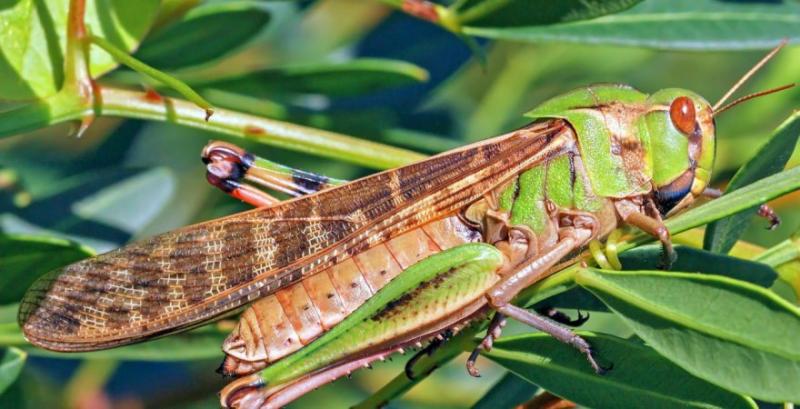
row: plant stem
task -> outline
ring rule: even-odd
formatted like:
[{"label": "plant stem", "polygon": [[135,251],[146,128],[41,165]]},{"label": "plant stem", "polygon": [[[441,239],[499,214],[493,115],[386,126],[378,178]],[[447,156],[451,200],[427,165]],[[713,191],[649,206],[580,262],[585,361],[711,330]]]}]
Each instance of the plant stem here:
[{"label": "plant stem", "polygon": [[761,262],[774,267],[800,259],[800,235],[796,234],[794,236],[766,250],[762,253],[756,256],[754,260]]},{"label": "plant stem", "polygon": [[61,91],[63,93],[71,93],[85,100],[83,102],[91,102],[92,94],[92,80],[89,69],[88,54],[88,49],[86,41],[86,29],[84,21],[85,7],[85,0],[71,0],[69,4],[69,8],[66,34],[67,38],[64,59],[64,84]]},{"label": "plant stem", "polygon": [[453,33],[461,33],[461,25],[458,15],[449,9],[427,0],[378,0],[384,3],[417,18],[436,24]]},{"label": "plant stem", "polygon": [[71,407],[79,407],[83,406],[97,394],[102,393],[102,389],[114,373],[119,366],[119,362],[114,360],[100,359],[93,360],[84,360],[72,376],[65,388],[64,393],[64,400]]},{"label": "plant stem", "polygon": [[465,23],[479,19],[505,6],[510,3],[510,0],[486,0],[471,8],[466,10],[459,14],[459,18],[462,23]]},{"label": "plant stem", "polygon": [[119,62],[142,74],[162,83],[167,86],[173,89],[198,106],[206,111],[206,121],[213,114],[214,110],[210,103],[185,83],[176,78],[145,63],[133,57],[126,52],[118,48],[108,41],[100,37],[92,35],[89,38],[92,43],[98,46],[107,52],[115,59]]},{"label": "plant stem", "polygon": [[345,161],[372,168],[383,169],[397,167],[424,159],[426,156],[411,151],[355,138],[332,132],[222,109],[217,110],[211,120],[205,121],[204,112],[193,103],[183,100],[163,97],[156,94],[131,91],[108,87],[100,87],[100,112],[104,115],[163,121],[249,139],[274,146]]}]

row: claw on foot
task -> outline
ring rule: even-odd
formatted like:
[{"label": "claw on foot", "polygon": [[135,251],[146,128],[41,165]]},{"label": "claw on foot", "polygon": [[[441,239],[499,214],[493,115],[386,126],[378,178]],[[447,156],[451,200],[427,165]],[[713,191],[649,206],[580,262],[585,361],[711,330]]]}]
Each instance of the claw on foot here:
[{"label": "claw on foot", "polygon": [[584,355],[596,374],[600,375],[604,375],[613,368],[613,365],[603,366],[597,362],[595,349],[581,336],[573,333],[572,337],[566,342],[576,348]]},{"label": "claw on foot", "polygon": [[578,310],[578,318],[574,319],[565,324],[575,327],[576,327],[580,326],[589,320],[591,314],[587,312],[584,316],[580,310]]},{"label": "claw on foot", "polygon": [[608,366],[608,367],[600,365],[597,361],[595,357],[595,351],[590,348],[585,354],[588,361],[596,374],[600,375],[604,375],[614,366],[612,365]]},{"label": "claw on foot", "polygon": [[584,314],[578,309],[578,317],[575,319],[570,318],[568,315],[556,309],[557,308],[548,307],[546,308],[540,308],[536,310],[536,312],[549,318],[561,324],[573,327],[578,327],[587,322],[590,317],[589,313]]},{"label": "claw on foot", "polygon": [[477,378],[481,377],[481,375],[475,364],[480,351],[480,345],[473,350],[468,359],[466,363],[466,369],[470,376]]}]

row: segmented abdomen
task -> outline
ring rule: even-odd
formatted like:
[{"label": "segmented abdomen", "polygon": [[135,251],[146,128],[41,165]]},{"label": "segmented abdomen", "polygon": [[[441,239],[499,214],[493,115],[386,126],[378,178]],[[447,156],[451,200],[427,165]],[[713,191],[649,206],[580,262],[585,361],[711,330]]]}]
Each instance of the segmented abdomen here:
[{"label": "segmented abdomen", "polygon": [[244,375],[255,371],[301,348],[338,323],[383,287],[386,283],[416,262],[432,254],[468,242],[479,241],[481,236],[478,232],[465,224],[455,215],[425,225],[402,234],[276,292],[255,302],[243,313],[237,326],[224,343],[223,348],[227,356],[222,368],[226,374]]}]

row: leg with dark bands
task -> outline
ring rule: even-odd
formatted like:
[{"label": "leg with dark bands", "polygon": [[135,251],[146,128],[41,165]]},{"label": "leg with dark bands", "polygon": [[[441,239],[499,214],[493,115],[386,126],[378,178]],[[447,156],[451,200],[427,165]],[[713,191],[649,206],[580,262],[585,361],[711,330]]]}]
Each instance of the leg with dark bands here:
[{"label": "leg with dark bands", "polygon": [[264,192],[244,182],[249,182],[273,191],[281,192],[293,197],[297,197],[314,193],[345,182],[341,180],[333,179],[320,175],[284,166],[256,156],[232,144],[219,141],[212,141],[204,148],[201,156],[203,161],[207,166],[207,178],[210,183],[232,196],[258,207],[274,205],[279,200]]}]

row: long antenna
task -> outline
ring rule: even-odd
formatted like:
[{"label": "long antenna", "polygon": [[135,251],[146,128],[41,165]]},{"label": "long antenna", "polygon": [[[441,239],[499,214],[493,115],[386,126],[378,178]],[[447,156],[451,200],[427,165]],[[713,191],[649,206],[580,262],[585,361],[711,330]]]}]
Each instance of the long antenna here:
[{"label": "long antenna", "polygon": [[798,84],[792,83],[778,87],[754,93],[738,98],[726,105],[720,108],[714,110],[712,116],[716,116],[721,113],[741,103],[751,99],[767,95],[788,89],[793,87]]},{"label": "long antenna", "polygon": [[735,92],[760,69],[782,48],[788,43],[788,39],[783,39],[777,46],[766,55],[746,73],[724,94],[720,100],[716,102],[712,108],[712,110],[716,113],[719,107]]}]

